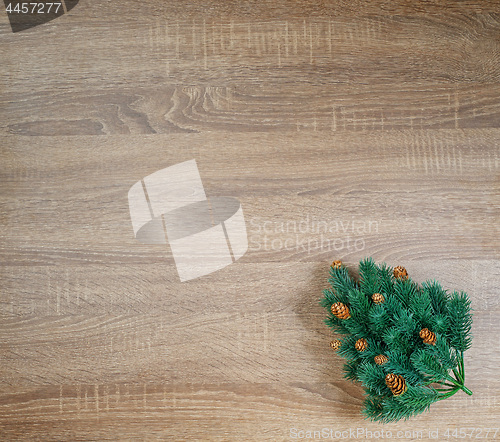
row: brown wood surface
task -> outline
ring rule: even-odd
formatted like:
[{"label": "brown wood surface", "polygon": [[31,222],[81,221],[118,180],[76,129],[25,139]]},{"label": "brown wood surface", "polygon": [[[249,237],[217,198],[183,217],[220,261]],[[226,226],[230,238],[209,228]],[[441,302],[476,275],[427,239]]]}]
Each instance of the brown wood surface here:
[{"label": "brown wood surface", "polygon": [[[82,0],[71,12],[49,23],[13,34],[5,13],[0,14],[1,65],[0,86],[0,440],[295,440],[293,430],[344,432],[337,439],[380,439],[366,431],[390,431],[397,440],[453,440],[461,427],[474,437],[491,440],[500,420],[498,337],[500,333],[500,4],[492,1],[359,1],[317,2],[133,1],[111,2]],[[328,348],[332,335],[323,322],[325,313],[318,303],[333,258],[354,267],[364,256],[406,267],[415,281],[438,279],[445,288],[468,291],[474,308],[473,347],[466,354],[467,386],[475,392],[470,398],[461,392],[409,421],[384,425],[361,419],[362,388],[342,379],[342,361]],[[244,209],[250,243],[249,251],[238,262],[202,278],[180,283],[169,247],[140,244],[133,236],[126,193],[135,182],[157,170],[195,157],[208,196],[236,196]],[[317,223],[326,223],[330,230],[324,234]]]}]

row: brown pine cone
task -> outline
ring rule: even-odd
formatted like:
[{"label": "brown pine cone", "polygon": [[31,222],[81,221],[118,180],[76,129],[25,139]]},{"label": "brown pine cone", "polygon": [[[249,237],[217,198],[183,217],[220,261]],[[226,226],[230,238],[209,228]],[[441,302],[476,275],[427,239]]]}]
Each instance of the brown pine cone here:
[{"label": "brown pine cone", "polygon": [[435,333],[431,331],[427,328],[423,328],[420,332],[419,335],[423,340],[424,343],[427,344],[435,345],[436,341],[436,337]]},{"label": "brown pine cone", "polygon": [[372,301],[376,304],[380,304],[386,301],[383,295],[379,293],[374,293],[372,296]]},{"label": "brown pine cone", "polygon": [[340,302],[339,302],[332,304],[331,309],[332,314],[340,319],[346,319],[350,318],[350,314],[348,306]]},{"label": "brown pine cone", "polygon": [[368,346],[367,340],[363,338],[359,339],[358,339],[355,344],[355,348],[356,350],[361,352],[366,350]]},{"label": "brown pine cone", "polygon": [[335,260],[331,265],[331,266],[333,269],[337,269],[341,267],[342,265],[342,261],[340,260]]},{"label": "brown pine cone", "polygon": [[403,280],[408,278],[408,274],[405,268],[401,266],[394,267],[393,274],[396,279],[401,279]]},{"label": "brown pine cone", "polygon": [[336,351],[340,349],[341,345],[341,341],[337,339],[334,340],[330,342],[330,347],[334,350]]},{"label": "brown pine cone", "polygon": [[389,361],[388,357],[382,354],[381,354],[374,357],[374,362],[378,365],[382,365]]},{"label": "brown pine cone", "polygon": [[401,375],[397,375],[392,373],[390,373],[386,375],[385,380],[386,384],[393,394],[395,396],[397,396],[403,394],[407,389],[406,383],[404,379]]}]

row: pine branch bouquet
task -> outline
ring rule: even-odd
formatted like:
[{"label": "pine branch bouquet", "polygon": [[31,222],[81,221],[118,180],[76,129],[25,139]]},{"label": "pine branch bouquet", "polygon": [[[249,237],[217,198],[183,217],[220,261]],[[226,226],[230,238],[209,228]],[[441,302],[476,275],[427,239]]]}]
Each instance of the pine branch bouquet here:
[{"label": "pine branch bouquet", "polygon": [[330,288],[324,290],[321,304],[330,311],[325,323],[342,337],[331,342],[331,347],[347,360],[344,366],[344,378],[361,382],[365,389],[365,396],[363,414],[372,421],[393,422],[426,411],[432,403],[449,397],[461,390],[468,394],[473,394],[464,384],[465,379],[463,353],[470,347],[472,318],[468,295],[462,292],[447,293],[437,281],[427,281],[420,285],[412,281],[403,267],[389,268],[385,264],[377,265],[370,257],[359,263],[359,282],[351,278],[346,267],[339,261],[335,261],[330,268]]}]

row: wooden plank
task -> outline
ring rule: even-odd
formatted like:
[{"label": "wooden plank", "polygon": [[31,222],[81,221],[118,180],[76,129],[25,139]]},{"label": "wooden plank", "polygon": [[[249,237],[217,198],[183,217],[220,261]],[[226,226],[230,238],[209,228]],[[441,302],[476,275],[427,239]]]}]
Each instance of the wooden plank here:
[{"label": "wooden plank", "polygon": [[375,0],[371,2],[365,2],[361,0],[354,0],[348,3],[324,2],[311,3],[307,0],[300,0],[290,3],[285,0],[278,0],[270,4],[263,3],[258,0],[251,0],[244,3],[235,2],[227,3],[214,0],[203,0],[196,2],[183,1],[175,2],[163,2],[159,0],[151,0],[139,4],[133,0],[123,0],[120,4],[106,3],[99,3],[91,6],[80,5],[71,12],[87,19],[102,19],[108,17],[119,17],[123,16],[136,17],[144,16],[149,17],[163,16],[170,17],[189,17],[204,14],[207,18],[224,20],[230,18],[241,20],[251,18],[264,20],[271,18],[294,19],[301,19],[305,17],[352,17],[361,15],[378,16],[383,14],[392,15],[407,15],[411,14],[431,17],[435,16],[447,18],[461,14],[473,15],[477,14],[498,13],[500,8],[496,3],[486,0],[467,0],[459,2],[433,0],[423,3],[416,3],[410,0],[396,0],[390,2],[386,0]]},{"label": "wooden plank", "polygon": [[[264,307],[276,310],[288,309],[301,304],[303,309],[320,312],[317,308],[317,303],[327,283],[329,260],[340,256],[352,267],[357,266],[357,260],[369,255],[394,266],[403,263],[415,280],[422,282],[431,279],[438,279],[448,290],[463,290],[469,293],[478,311],[498,308],[499,302],[497,296],[499,265],[496,260],[473,259],[466,258],[452,259],[440,258],[438,267],[433,257],[409,256],[405,259],[376,249],[347,254],[331,254],[322,261],[312,262],[281,261],[271,262],[264,260],[250,264],[245,256],[238,263],[202,278],[184,283],[180,282],[172,260],[158,260],[156,264],[133,263],[129,264],[57,265],[3,266],[1,270],[2,282],[1,302],[3,319],[13,318],[78,315],[113,315],[160,314],[164,316],[159,324],[176,322],[176,315],[189,316],[196,305],[201,311],[208,309],[216,313],[238,314],[262,312]],[[284,294],[281,280],[286,280],[290,287]],[[253,294],[247,294],[249,284],[253,289]]]},{"label": "wooden plank", "polygon": [[[133,237],[127,199],[129,187],[146,175],[176,163],[196,158],[208,196],[232,196],[240,199],[246,218],[251,252],[244,257],[244,262],[328,261],[334,253],[350,258],[365,253],[406,260],[419,259],[424,256],[442,259],[452,254],[471,259],[494,259],[498,254],[498,147],[500,131],[488,130],[350,133],[321,135],[236,134],[229,140],[224,133],[157,136],[40,138],[35,153],[22,137],[6,137],[4,143],[13,146],[2,153],[4,241],[0,253],[6,263],[13,265],[135,264],[171,261],[171,253],[163,246],[140,245]],[[70,141],[73,149],[65,148]]]},{"label": "wooden plank", "polygon": [[[256,86],[188,86],[166,85],[155,87],[94,88],[90,91],[63,90],[58,92],[30,90],[23,92],[17,90],[4,94],[3,106],[6,114],[0,125],[3,133],[34,136],[127,134],[184,133],[217,131],[236,132],[342,132],[347,131],[366,132],[376,130],[413,129],[500,128],[500,88],[498,84],[472,85],[439,85],[395,87],[391,85],[310,85],[302,87],[279,84]],[[29,114],[25,111],[29,101]]]},{"label": "wooden plank", "polygon": [[135,16],[120,5],[122,12],[113,16],[113,27],[109,27],[105,11],[95,11],[101,18],[90,19],[76,15],[79,8],[57,20],[20,34],[8,33],[5,25],[2,37],[9,50],[4,58],[0,82],[5,90],[17,93],[69,90],[76,92],[86,92],[91,88],[107,88],[122,85],[141,87],[162,87],[166,84],[195,85],[222,87],[230,85],[259,85],[263,83],[287,83],[306,90],[311,85],[390,85],[396,87],[411,86],[500,83],[500,14],[427,16],[423,15],[398,16],[390,15],[319,18],[303,16],[299,19],[254,18],[250,15],[244,20],[207,19],[204,14],[174,19],[169,15]]},{"label": "wooden plank", "polygon": [[[246,310],[243,302],[238,312],[231,309],[236,294],[226,289],[227,296],[199,301],[199,296],[185,301],[190,303],[191,311],[166,296],[160,314],[130,314],[35,316],[4,320],[1,330],[2,372],[1,389],[22,385],[31,386],[88,383],[136,382],[139,378],[154,383],[195,383],[240,382],[244,383],[275,382],[341,382],[343,360],[335,355],[328,346],[333,337],[322,320],[328,315],[319,305],[320,292],[302,289],[302,299],[296,291],[288,297],[271,285],[277,301],[259,293],[242,295],[250,307]],[[482,372],[481,377],[470,375],[466,383],[470,389],[485,392],[480,382],[487,382],[490,388],[498,390],[500,381],[496,375],[498,369],[494,359],[484,360],[495,344],[500,328],[495,318],[500,312],[498,302],[487,311],[475,310],[473,333],[475,341],[466,358],[467,373]],[[227,297],[230,308],[225,308]],[[473,305],[477,306],[472,292]]]},{"label": "wooden plank", "polygon": [[[228,440],[236,437],[246,440],[290,440],[298,432],[315,431],[333,430],[333,440],[342,440],[342,432],[346,439],[354,432],[356,438],[370,438],[368,431],[381,433],[405,440],[432,440],[436,434],[444,439],[455,430],[466,427],[469,434],[486,436],[489,427],[489,440],[498,440],[498,431],[493,438],[497,424],[498,400],[495,396],[467,397],[457,395],[432,406],[433,413],[417,416],[403,426],[396,424],[381,425],[359,420],[359,413],[362,397],[360,388],[352,385],[345,391],[337,382],[327,383],[298,382],[289,384],[277,383],[250,384],[236,382],[229,384],[180,384],[172,385],[144,383],[126,384],[84,384],[20,388],[15,392],[0,395],[0,404],[11,411],[2,415],[0,422],[5,436],[16,440],[42,438],[49,434],[58,439],[80,438],[106,440],[148,438],[154,437],[179,440]],[[335,432],[341,432],[340,437],[335,438]]]}]

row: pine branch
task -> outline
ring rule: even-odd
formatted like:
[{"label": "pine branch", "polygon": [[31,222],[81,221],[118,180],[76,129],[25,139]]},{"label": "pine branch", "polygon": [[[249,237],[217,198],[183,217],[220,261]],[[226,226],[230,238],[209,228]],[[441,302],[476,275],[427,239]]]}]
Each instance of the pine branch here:
[{"label": "pine branch", "polygon": [[430,327],[431,321],[432,323],[433,311],[431,301],[429,294],[425,291],[421,291],[417,296],[411,296],[408,303],[409,309],[414,315],[416,319],[420,323],[420,328]]},{"label": "pine branch", "polygon": [[371,334],[376,338],[381,339],[384,332],[391,324],[391,318],[384,305],[376,305],[371,308],[370,314],[368,317],[368,326],[369,324]]},{"label": "pine branch", "polygon": [[356,327],[355,330],[357,330],[354,334],[360,335],[358,337],[363,337],[369,334],[369,325],[366,320],[367,315],[368,316],[371,305],[371,303],[367,297],[360,289],[354,290],[349,290],[349,302],[352,319],[349,325],[346,325],[346,327]]},{"label": "pine branch", "polygon": [[394,322],[394,326],[400,333],[404,339],[414,341],[417,336],[418,332],[418,325],[414,318],[414,314],[407,310],[402,310],[395,313],[393,317]]},{"label": "pine branch", "polygon": [[369,396],[364,399],[363,406],[363,413],[365,417],[373,421],[379,421],[383,420],[384,415],[383,404],[383,397]]},{"label": "pine branch", "polygon": [[357,288],[357,283],[349,276],[347,268],[341,266],[340,268],[336,268],[330,267],[330,277],[328,280],[332,287],[335,294],[340,297],[347,300],[348,295],[349,291]]},{"label": "pine branch", "polygon": [[404,318],[408,320],[408,323],[394,321],[394,325],[385,331],[382,336],[389,349],[395,352],[406,354],[410,352],[414,344],[413,340],[416,333],[416,324],[406,312],[401,311],[399,315],[394,315],[395,319]]},{"label": "pine branch", "polygon": [[432,404],[438,400],[440,396],[438,391],[431,387],[416,386],[408,385],[407,391],[403,394],[395,398],[395,401],[405,406],[407,411],[405,415],[407,418],[426,411]]},{"label": "pine branch", "polygon": [[435,331],[435,332],[444,335],[442,336],[447,336],[449,332],[449,320],[448,316],[445,315],[447,314],[436,314],[430,318],[430,328]]},{"label": "pine branch", "polygon": [[374,292],[375,293],[379,292],[380,285],[379,280],[378,268],[372,258],[366,258],[365,260],[361,261],[359,265],[360,285],[362,293],[367,297],[371,296]]},{"label": "pine branch", "polygon": [[458,367],[458,359],[457,355],[456,350],[450,347],[447,341],[444,337],[437,333],[436,334],[436,341],[435,345],[426,345],[423,350],[432,355],[440,364],[444,369],[448,370],[452,370]]},{"label": "pine branch", "polygon": [[382,412],[380,418],[377,420],[383,423],[387,423],[394,422],[401,420],[406,420],[414,414],[412,410],[405,405],[398,401],[393,397],[382,400]]},{"label": "pine branch", "polygon": [[346,323],[331,314],[329,314],[329,316],[324,320],[325,324],[333,330],[336,334],[345,335],[349,334],[350,330],[349,329],[345,327]]},{"label": "pine branch", "polygon": [[391,326],[395,324],[394,318],[401,314],[406,308],[399,300],[395,295],[388,295],[384,304],[384,306],[390,317],[390,322],[387,326]]},{"label": "pine branch", "polygon": [[349,361],[345,363],[343,367],[344,371],[344,378],[350,380],[354,382],[358,381],[357,372],[359,365],[357,362]]},{"label": "pine branch", "polygon": [[382,413],[375,415],[379,421],[386,423],[402,420],[406,420],[413,416],[427,411],[431,404],[439,400],[439,395],[437,391],[431,388],[419,387],[413,387],[409,385],[407,390],[404,394],[388,399],[382,400]]},{"label": "pine branch", "polygon": [[470,334],[472,323],[472,316],[470,312],[470,301],[465,293],[461,292],[454,292],[452,295],[447,308],[449,319],[449,330],[447,336],[451,346],[462,352],[470,348],[472,339]]},{"label": "pine branch", "polygon": [[383,368],[371,362],[364,362],[359,366],[358,371],[358,378],[364,386],[374,391],[379,395],[382,395],[388,391],[385,381],[385,372]]},{"label": "pine branch", "polygon": [[446,314],[446,308],[448,300],[448,295],[446,292],[437,281],[427,281],[422,283],[422,287],[423,293],[425,293],[429,296],[434,314],[441,314]]},{"label": "pine branch", "polygon": [[378,339],[374,339],[372,334],[372,338],[366,338],[368,343],[368,348],[360,354],[364,360],[368,360],[373,363],[375,356],[383,354],[386,354],[388,350],[387,345],[383,341]]},{"label": "pine branch", "polygon": [[430,378],[424,373],[417,371],[412,364],[409,357],[407,355],[396,352],[388,351],[386,354],[389,360],[384,364],[384,368],[387,372],[391,372],[403,376],[410,384],[418,386],[426,385],[430,382]]},{"label": "pine branch", "polygon": [[367,325],[363,322],[358,321],[354,318],[351,318],[347,320],[343,320],[343,326],[353,335],[358,338],[363,337],[366,335]]},{"label": "pine branch", "polygon": [[341,302],[347,304],[348,302],[348,293],[338,293],[336,292],[332,289],[326,289],[322,291],[324,296],[320,301],[320,304],[325,308],[330,309],[331,305],[337,302]]},{"label": "pine branch", "polygon": [[419,349],[412,353],[410,359],[413,366],[420,372],[422,376],[427,376],[428,380],[434,382],[439,382],[445,380],[453,381],[448,372],[437,360],[430,354],[423,349]]},{"label": "pine branch", "polygon": [[[454,292],[451,296],[435,281],[427,281],[420,286],[409,279],[405,269],[399,268],[394,270],[384,264],[377,266],[372,258],[359,262],[359,283],[350,277],[345,266],[337,263],[331,268],[329,281],[332,287],[324,291],[321,305],[328,310],[327,325],[341,336],[341,346],[336,352],[345,359],[344,378],[361,382],[365,389],[364,416],[374,421],[389,422],[405,419],[427,410],[432,403],[445,399],[462,389],[467,394],[473,394],[464,384],[465,379],[463,353],[471,344],[471,324],[470,301],[465,293]],[[334,307],[334,316],[330,309],[334,303],[341,303],[346,305]]]},{"label": "pine branch", "polygon": [[384,262],[378,268],[378,276],[380,284],[380,292],[386,295],[390,295],[394,294],[394,288],[393,281],[392,268],[388,267]]},{"label": "pine branch", "polygon": [[396,280],[394,283],[394,294],[400,302],[401,304],[406,306],[410,303],[412,299],[416,298],[417,290],[417,285],[409,279],[404,280]]},{"label": "pine branch", "polygon": [[339,350],[338,349],[338,354],[343,357],[349,361],[353,361],[354,362],[359,363],[360,359],[361,359],[359,353],[355,348],[355,343],[357,339],[355,336],[349,335],[341,338],[341,346]]}]

